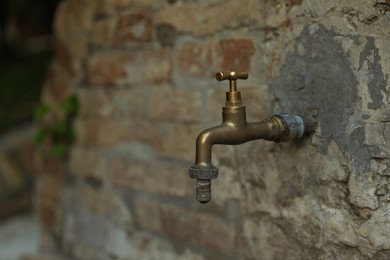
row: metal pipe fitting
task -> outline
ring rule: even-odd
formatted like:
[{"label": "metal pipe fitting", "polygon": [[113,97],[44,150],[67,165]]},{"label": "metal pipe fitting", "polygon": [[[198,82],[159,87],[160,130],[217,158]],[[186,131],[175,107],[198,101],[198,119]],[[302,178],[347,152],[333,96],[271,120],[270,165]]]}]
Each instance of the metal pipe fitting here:
[{"label": "metal pipe fitting", "polygon": [[218,81],[230,79],[230,91],[226,93],[226,103],[222,113],[222,124],[202,131],[198,136],[196,142],[196,157],[195,164],[189,168],[189,173],[190,177],[197,180],[196,189],[196,197],[199,202],[206,203],[211,199],[211,179],[217,178],[219,171],[212,163],[212,147],[214,144],[237,145],[254,140],[262,139],[280,142],[294,139],[302,137],[305,131],[304,121],[300,116],[283,114],[272,116],[260,122],[250,123],[246,122],[246,112],[241,100],[241,94],[237,90],[236,79],[248,79],[248,74],[243,72],[239,73],[233,72],[224,73],[220,72],[215,75]]}]

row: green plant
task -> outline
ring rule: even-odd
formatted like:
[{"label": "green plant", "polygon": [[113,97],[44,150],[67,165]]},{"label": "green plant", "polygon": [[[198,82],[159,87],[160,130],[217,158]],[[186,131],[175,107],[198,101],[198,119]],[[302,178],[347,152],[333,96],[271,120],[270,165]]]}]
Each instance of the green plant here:
[{"label": "green plant", "polygon": [[39,105],[35,111],[35,120],[38,122],[39,126],[34,138],[34,143],[37,145],[48,144],[52,153],[56,156],[61,157],[67,154],[70,146],[75,141],[75,135],[73,129],[73,120],[79,109],[79,101],[76,95],[73,94],[65,100],[54,107],[44,104]]}]

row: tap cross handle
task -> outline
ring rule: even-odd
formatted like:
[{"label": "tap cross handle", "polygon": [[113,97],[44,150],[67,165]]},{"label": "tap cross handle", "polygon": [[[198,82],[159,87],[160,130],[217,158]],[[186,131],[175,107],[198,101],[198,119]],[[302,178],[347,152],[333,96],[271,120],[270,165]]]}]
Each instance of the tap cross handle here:
[{"label": "tap cross handle", "polygon": [[237,92],[237,87],[236,80],[241,79],[247,79],[248,77],[248,73],[246,72],[239,72],[231,71],[229,72],[220,72],[216,73],[216,78],[218,81],[229,80],[230,82],[230,92]]}]

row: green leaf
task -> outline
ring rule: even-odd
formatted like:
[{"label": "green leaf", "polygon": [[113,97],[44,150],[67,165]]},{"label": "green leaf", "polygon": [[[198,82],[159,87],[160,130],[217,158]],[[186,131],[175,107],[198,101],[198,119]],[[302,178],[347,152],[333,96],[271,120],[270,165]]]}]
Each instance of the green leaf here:
[{"label": "green leaf", "polygon": [[63,119],[56,124],[53,129],[53,134],[54,134],[56,138],[62,139],[63,137],[67,135],[68,128],[68,121],[65,119]]},{"label": "green leaf", "polygon": [[61,157],[65,155],[66,151],[67,150],[65,145],[61,143],[57,143],[53,145],[52,150],[53,154],[58,157]]},{"label": "green leaf", "polygon": [[38,105],[34,112],[34,117],[35,121],[39,121],[43,119],[43,117],[49,113],[50,109],[50,107],[46,104],[42,103]]},{"label": "green leaf", "polygon": [[73,94],[59,105],[61,109],[66,115],[70,115],[71,116],[76,114],[79,108],[79,102],[78,97],[74,94]]},{"label": "green leaf", "polygon": [[35,145],[37,145],[42,144],[42,143],[48,134],[48,133],[47,129],[43,128],[39,128],[37,132],[35,133],[33,141]]}]

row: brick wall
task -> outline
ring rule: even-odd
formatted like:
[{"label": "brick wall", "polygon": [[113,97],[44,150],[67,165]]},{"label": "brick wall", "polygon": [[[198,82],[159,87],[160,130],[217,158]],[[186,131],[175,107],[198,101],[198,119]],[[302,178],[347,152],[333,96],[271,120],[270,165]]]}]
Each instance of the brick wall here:
[{"label": "brick wall", "polygon": [[[39,215],[42,222],[42,252],[72,259],[257,259],[356,259],[389,257],[390,247],[387,222],[388,207],[388,130],[388,84],[390,27],[388,6],[370,1],[279,1],[240,0],[220,1],[82,0],[66,0],[58,8],[55,24],[57,56],[45,88],[43,99],[47,102],[58,102],[74,91],[80,98],[81,110],[75,121],[77,140],[68,158],[43,165],[37,193]],[[214,81],[215,71],[232,70],[249,71],[249,79],[239,83],[250,121],[259,120],[276,112],[284,112],[314,115],[319,123],[316,133],[297,142],[279,144],[256,141],[235,147],[219,146],[214,148],[214,163],[220,167],[220,177],[213,182],[213,200],[204,206],[196,202],[194,192],[195,182],[188,177],[187,170],[194,160],[195,139],[200,130],[219,123],[227,84]]]}]

